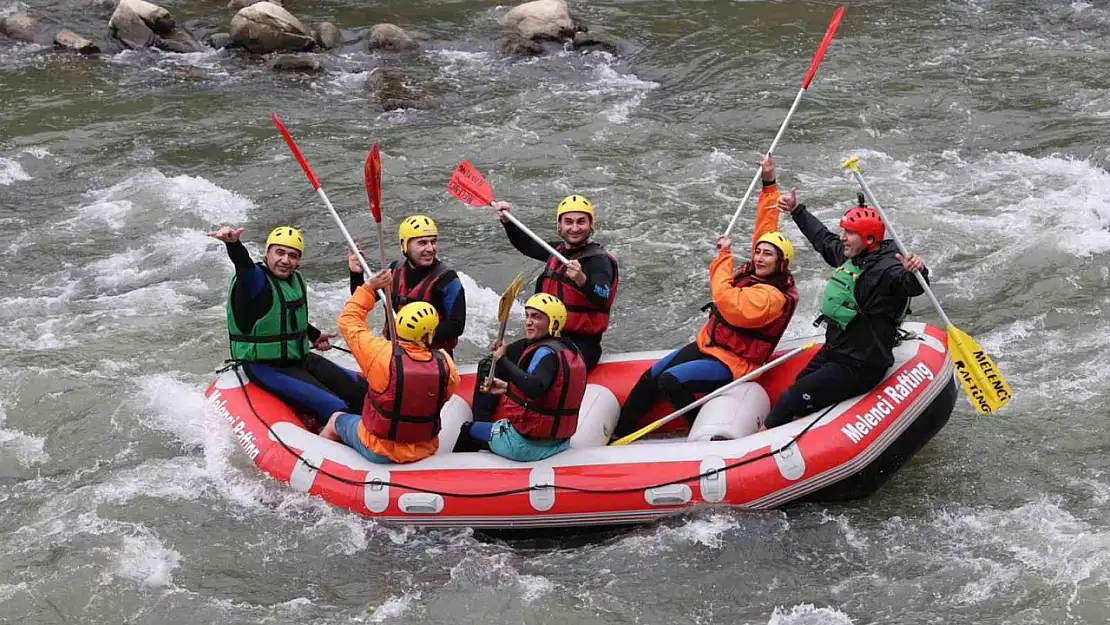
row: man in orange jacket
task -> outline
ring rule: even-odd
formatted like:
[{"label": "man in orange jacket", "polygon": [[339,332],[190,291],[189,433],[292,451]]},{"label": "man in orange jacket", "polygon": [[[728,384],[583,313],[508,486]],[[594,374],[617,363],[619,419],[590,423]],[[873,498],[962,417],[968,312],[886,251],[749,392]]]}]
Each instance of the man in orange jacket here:
[{"label": "man in orange jacket", "polygon": [[[709,319],[699,332],[696,341],[674,351],[658,361],[643,374],[624,403],[613,437],[620,438],[635,431],[640,420],[662,393],[676,410],[694,401],[695,394],[710,392],[762,365],[770,359],[796,308],[798,296],[789,268],[794,256],[793,245],[778,230],[779,213],[776,206],[779,196],[772,159],[767,157],[761,160],[763,183],[752,241],[751,260],[734,273],[734,263],[729,236],[718,237],[716,244],[718,254],[709,267],[712,302],[705,308],[711,311]],[[692,410],[686,417],[691,424],[697,412]]]},{"label": "man in orange jacket", "polygon": [[398,342],[396,349],[389,339],[372,335],[365,319],[376,303],[375,290],[385,288],[392,278],[387,269],[377,274],[365,285],[358,287],[342,310],[338,320],[339,331],[349,347],[368,383],[368,390],[361,416],[343,412],[334,413],[320,436],[334,440],[341,440],[372,462],[384,464],[414,462],[433,455],[439,447],[440,410],[458,386],[459,378],[454,362],[444,350],[429,350],[439,319],[435,308],[427,302],[415,302],[404,305],[397,313],[395,323]]}]

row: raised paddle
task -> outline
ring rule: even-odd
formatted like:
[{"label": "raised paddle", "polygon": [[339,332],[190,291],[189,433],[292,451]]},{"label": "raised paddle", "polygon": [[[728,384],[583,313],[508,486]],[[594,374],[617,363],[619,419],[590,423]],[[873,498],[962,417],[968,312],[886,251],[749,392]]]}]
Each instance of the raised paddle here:
[{"label": "raised paddle", "polygon": [[[447,186],[447,191],[455,198],[471,206],[480,207],[493,206],[493,193],[489,184],[478,170],[471,166],[469,162],[462,160],[453,174]],[[514,217],[509,211],[503,213],[507,219],[565,265],[569,260]]]},{"label": "raised paddle", "polygon": [[[1011,399],[1012,391],[994,362],[980,346],[968,335],[952,324],[923,276],[915,270],[914,274],[925,293],[946,326],[949,347],[958,377],[974,408],[981,414],[992,413],[1006,405]],[[878,213],[903,257],[910,256],[894,229],[892,222],[878,202],[862,175],[858,166],[859,156],[853,156],[841,165],[851,172],[863,190],[867,198]]]},{"label": "raised paddle", "polygon": [[815,346],[815,341],[810,342],[770,361],[745,375],[723,386],[682,408],[636,431],[610,443],[611,446],[620,446],[629,444],[646,435],[651,433],[675,419],[700,406],[712,399],[741,384],[752,380],[789,359]]},{"label": "raised paddle", "polygon": [[[310,183],[314,188],[333,218],[344,237],[348,246],[357,257],[367,277],[372,273],[365,259],[361,254],[311,168],[308,164],[289,132],[275,112],[272,116],[272,121],[276,127],[305,173]],[[384,301],[384,295],[378,290],[378,297]]]},{"label": "raised paddle", "polygon": [[[388,269],[387,257],[382,225],[381,206],[381,163],[379,145],[375,141],[367,157],[364,167],[364,176],[371,214],[376,226],[382,270]],[[386,319],[386,323],[394,349],[397,345],[396,330],[391,292],[391,285],[387,285],[385,292],[384,304]]]},{"label": "raised paddle", "polygon": [[[504,339],[507,324],[512,305],[524,281],[524,274],[518,273],[510,283],[500,298],[498,309],[499,329],[498,334],[497,343],[501,343]],[[491,367],[489,373],[482,382],[480,388],[481,392],[488,392],[494,377],[495,363],[491,363]]]},{"label": "raised paddle", "polygon": [[[834,37],[845,10],[844,5],[839,5],[835,11],[798,92],[786,116],[772,142],[765,156],[771,156],[785,131],[804,94],[812,81],[829,45]],[[728,236],[734,227],[743,208],[760,178],[762,167],[756,169],[756,171],[741,201],[733,215],[723,235]]]}]

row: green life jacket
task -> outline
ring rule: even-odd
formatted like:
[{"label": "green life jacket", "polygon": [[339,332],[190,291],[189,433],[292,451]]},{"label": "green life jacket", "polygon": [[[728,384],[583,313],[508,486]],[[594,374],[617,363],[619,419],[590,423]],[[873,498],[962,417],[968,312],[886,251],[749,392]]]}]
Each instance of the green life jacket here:
[{"label": "green life jacket", "polygon": [[310,347],[307,336],[308,318],[308,308],[305,284],[299,272],[294,272],[289,280],[276,280],[268,271],[264,271],[271,294],[271,308],[247,332],[237,326],[232,308],[231,294],[237,279],[234,275],[228,292],[227,315],[231,355],[233,359],[249,362],[288,361],[301,361],[308,355]]},{"label": "green life jacket", "polygon": [[840,267],[836,268],[826,286],[821,305],[821,315],[818,319],[818,324],[822,321],[835,324],[842,329],[846,328],[859,312],[855,296],[855,285],[862,271],[850,258],[844,262]]}]

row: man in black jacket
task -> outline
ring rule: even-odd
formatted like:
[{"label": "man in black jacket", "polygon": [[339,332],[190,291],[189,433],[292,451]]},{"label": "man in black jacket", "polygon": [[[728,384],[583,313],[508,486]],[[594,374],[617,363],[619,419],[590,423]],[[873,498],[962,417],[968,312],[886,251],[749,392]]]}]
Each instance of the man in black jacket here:
[{"label": "man in black jacket", "polygon": [[818,321],[827,324],[825,343],[789,389],[780,398],[764,422],[769,429],[868,391],[880,382],[894,361],[893,350],[899,327],[909,308],[910,299],[924,292],[912,272],[920,272],[927,279],[929,273],[915,253],[904,259],[892,241],[884,240],[885,228],[877,211],[865,205],[861,194],[857,206],[847,211],[840,222],[841,232],[839,236],[832,233],[797,200],[794,189],[779,199],[779,209],[788,213],[806,238],[829,265],[836,268],[826,287]]}]

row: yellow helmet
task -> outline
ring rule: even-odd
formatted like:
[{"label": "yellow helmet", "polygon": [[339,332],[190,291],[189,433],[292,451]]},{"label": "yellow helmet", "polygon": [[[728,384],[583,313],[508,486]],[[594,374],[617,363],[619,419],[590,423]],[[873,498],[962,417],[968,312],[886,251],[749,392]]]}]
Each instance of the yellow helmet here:
[{"label": "yellow helmet", "polygon": [[549,318],[548,331],[551,336],[560,336],[567,319],[567,312],[565,306],[558,298],[546,293],[539,293],[530,297],[525,303],[525,309],[532,308],[545,314]]},{"label": "yellow helmet", "polygon": [[764,242],[771,244],[778,249],[781,253],[785,262],[784,269],[792,264],[794,260],[795,254],[794,248],[792,244],[781,232],[776,231],[767,233],[757,239],[756,244]]},{"label": "yellow helmet", "polygon": [[432,338],[439,322],[439,317],[435,308],[429,303],[420,301],[407,304],[397,312],[395,321],[398,339],[415,342],[426,347],[431,344]]},{"label": "yellow helmet", "polygon": [[591,202],[585,197],[581,195],[572,195],[565,198],[558,204],[557,211],[557,223],[563,214],[573,212],[580,212],[588,214],[592,224],[596,218],[594,207]]},{"label": "yellow helmet", "polygon": [[266,241],[266,246],[267,250],[271,245],[280,245],[296,249],[303,254],[304,246],[303,235],[299,230],[290,226],[281,226],[274,229],[270,232]]},{"label": "yellow helmet", "polygon": [[422,215],[414,215],[404,219],[399,226],[399,237],[402,252],[407,254],[407,246],[410,239],[429,236],[438,236],[438,229],[436,223],[429,217]]}]

